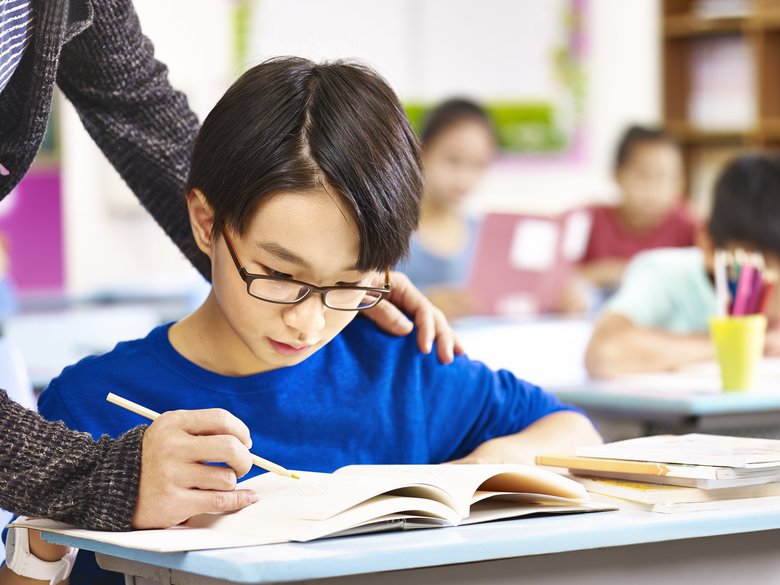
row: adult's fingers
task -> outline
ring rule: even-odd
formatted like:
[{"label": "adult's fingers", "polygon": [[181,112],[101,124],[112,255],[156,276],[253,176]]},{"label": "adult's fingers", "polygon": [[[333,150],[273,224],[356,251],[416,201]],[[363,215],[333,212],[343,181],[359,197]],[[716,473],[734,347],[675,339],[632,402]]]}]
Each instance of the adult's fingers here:
[{"label": "adult's fingers", "polygon": [[237,482],[236,474],[232,468],[222,466],[208,465],[198,463],[192,463],[180,469],[176,480],[179,486],[185,489],[193,489],[215,491],[231,491],[235,489]]},{"label": "adult's fingers", "polygon": [[409,334],[413,327],[412,323],[400,309],[391,302],[383,300],[374,307],[365,311],[365,315],[374,322],[382,329],[392,334],[401,336]]},{"label": "adult's fingers", "polygon": [[235,437],[248,448],[251,448],[251,439],[249,429],[242,421],[226,410],[217,408],[211,409],[170,411],[161,415],[155,423],[161,422],[178,427],[192,435],[231,435]]},{"label": "adult's fingers", "polygon": [[218,491],[205,491],[191,490],[187,497],[188,503],[186,506],[190,512],[189,517],[202,513],[226,513],[238,511],[259,500],[258,494],[250,490]]},{"label": "adult's fingers", "polygon": [[251,455],[246,447],[234,437],[229,435],[220,435],[218,436],[195,436],[189,437],[181,448],[182,452],[189,462],[214,462],[224,463],[234,470],[237,477],[243,477],[252,467]]},{"label": "adult's fingers", "polygon": [[463,349],[452,328],[443,313],[437,309],[434,315],[434,324],[436,332],[437,355],[442,363],[447,364],[451,363],[454,359],[454,355],[459,355],[463,353]]}]

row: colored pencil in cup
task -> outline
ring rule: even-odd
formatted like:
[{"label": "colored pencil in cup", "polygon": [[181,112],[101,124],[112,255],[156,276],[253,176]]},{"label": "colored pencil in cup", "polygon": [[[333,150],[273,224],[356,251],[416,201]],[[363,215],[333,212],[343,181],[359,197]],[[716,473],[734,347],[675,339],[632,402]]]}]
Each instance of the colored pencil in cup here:
[{"label": "colored pencil in cup", "polygon": [[[127,399],[110,392],[106,398],[107,401],[139,415],[153,421],[159,417],[160,413],[154,411]],[[298,476],[281,466],[266,459],[250,453],[254,465],[273,473],[284,476],[296,479],[300,479]]]},{"label": "colored pencil in cup", "polygon": [[714,264],[714,271],[716,290],[717,312],[717,317],[723,317],[728,313],[730,300],[727,278],[727,254],[725,250],[718,250],[715,251]]},{"label": "colored pencil in cup", "polygon": [[751,263],[747,262],[740,267],[737,288],[733,304],[732,315],[739,316],[748,314],[749,307],[748,305],[752,292],[754,273],[755,275],[755,268]]}]

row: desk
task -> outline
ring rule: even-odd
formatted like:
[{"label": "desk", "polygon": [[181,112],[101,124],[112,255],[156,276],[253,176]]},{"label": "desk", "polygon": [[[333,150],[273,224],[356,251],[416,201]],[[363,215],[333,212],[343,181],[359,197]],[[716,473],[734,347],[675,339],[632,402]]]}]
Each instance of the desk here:
[{"label": "desk", "polygon": [[702,364],[688,367],[680,372],[627,376],[604,382],[590,381],[570,387],[551,388],[561,399],[581,407],[597,420],[607,421],[613,431],[621,422],[641,425],[640,434],[703,432],[718,434],[780,438],[780,361],[773,359],[762,364],[755,391],[745,392],[721,392],[718,368],[715,364]]},{"label": "desk", "polygon": [[607,382],[589,380],[584,367],[584,355],[591,331],[591,324],[583,320],[546,319],[523,321],[492,321],[483,319],[459,324],[456,330],[470,357],[481,360],[493,368],[504,368],[555,393],[558,397],[585,410],[595,421],[606,440],[611,441],[651,434],[699,432],[780,438],[780,360],[766,360],[758,379],[758,391],[742,393],[724,393],[719,390],[720,383],[716,364],[704,364],[688,367],[682,372],[627,376]]},{"label": "desk", "polygon": [[582,319],[543,318],[509,320],[477,318],[460,321],[455,324],[455,330],[469,357],[483,362],[493,369],[507,369],[521,378],[546,388],[580,386],[589,379],[584,366],[584,355],[592,330],[592,322]]},{"label": "desk", "polygon": [[529,518],[463,527],[360,536],[307,543],[168,554],[141,552],[48,533],[45,539],[97,551],[99,563],[106,568],[125,573],[129,584],[164,582],[182,585],[212,585],[216,583],[303,583],[315,580],[318,585],[401,584],[507,584],[511,583],[599,585],[658,585],[662,583],[691,583],[711,585],[732,585],[746,579],[751,583],[772,584],[780,582],[780,506],[668,515],[626,510],[575,516]]}]

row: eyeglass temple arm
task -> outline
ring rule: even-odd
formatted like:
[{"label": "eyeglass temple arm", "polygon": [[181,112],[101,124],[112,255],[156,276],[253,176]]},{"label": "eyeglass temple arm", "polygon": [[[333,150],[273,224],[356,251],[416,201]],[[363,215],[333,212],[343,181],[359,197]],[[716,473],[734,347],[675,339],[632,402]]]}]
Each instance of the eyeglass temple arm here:
[{"label": "eyeglass temple arm", "polygon": [[243,268],[243,265],[238,257],[230,239],[224,226],[223,226],[221,230],[227,246],[229,252],[236,266],[239,271]]}]

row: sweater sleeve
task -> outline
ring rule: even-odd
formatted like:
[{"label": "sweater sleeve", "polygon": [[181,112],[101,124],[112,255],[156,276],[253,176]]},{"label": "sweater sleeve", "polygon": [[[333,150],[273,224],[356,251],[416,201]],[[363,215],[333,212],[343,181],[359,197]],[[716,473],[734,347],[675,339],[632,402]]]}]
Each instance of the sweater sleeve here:
[{"label": "sweater sleeve", "polygon": [[0,390],[0,506],[16,514],[45,517],[96,530],[129,530],[138,494],[141,462],[141,443],[145,426],[136,427],[115,440],[105,436],[96,442],[87,434],[68,430],[62,422],[49,422],[11,400],[4,391]]},{"label": "sweater sleeve", "polygon": [[207,258],[196,246],[191,232],[184,193],[184,187],[190,163],[191,151],[199,124],[184,95],[172,88],[168,80],[166,67],[154,58],[154,49],[149,39],[144,36],[130,0],[103,0],[93,3],[93,20],[91,25],[63,46],[57,80],[66,97],[73,103],[87,131],[144,206],[192,263],[206,278],[210,278],[210,265]]}]

